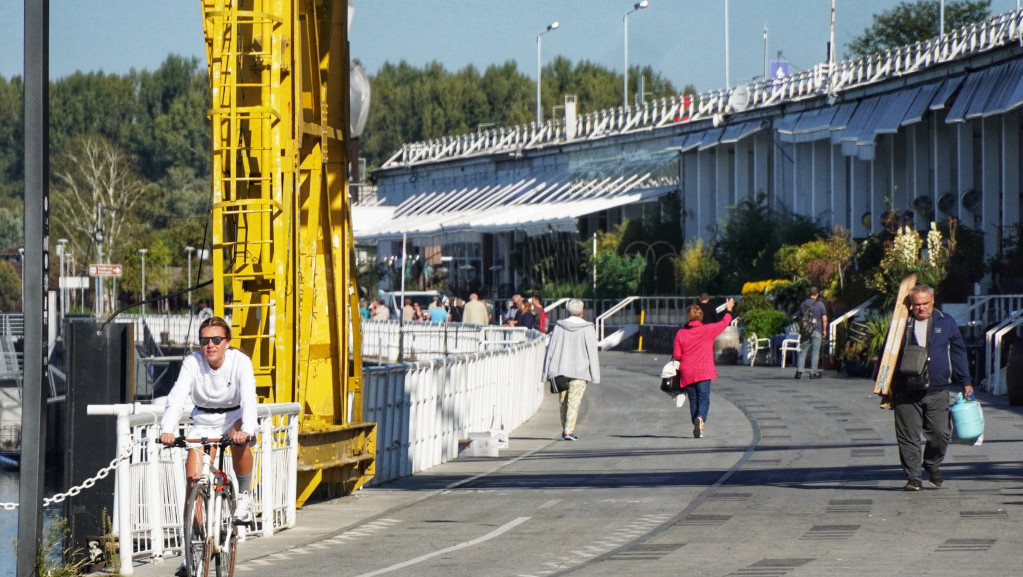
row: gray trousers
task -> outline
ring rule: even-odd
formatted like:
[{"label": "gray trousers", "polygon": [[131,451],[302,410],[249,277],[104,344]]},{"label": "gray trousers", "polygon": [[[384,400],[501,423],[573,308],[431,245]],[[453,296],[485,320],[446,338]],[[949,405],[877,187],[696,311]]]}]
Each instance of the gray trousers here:
[{"label": "gray trousers", "polygon": [[[909,393],[899,390],[895,390],[895,429],[901,463],[907,479],[921,480],[922,469],[931,472],[937,470],[944,459],[950,438],[949,401],[949,393],[945,387],[931,388],[925,392]],[[924,436],[925,444],[921,451],[920,434]]]}]

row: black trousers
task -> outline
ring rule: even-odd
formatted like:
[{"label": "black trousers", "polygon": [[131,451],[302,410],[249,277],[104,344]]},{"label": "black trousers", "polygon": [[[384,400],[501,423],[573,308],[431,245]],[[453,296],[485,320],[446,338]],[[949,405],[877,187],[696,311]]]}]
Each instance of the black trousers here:
[{"label": "black trousers", "polygon": [[[930,472],[938,469],[944,459],[950,438],[949,395],[947,388],[939,387],[922,392],[910,393],[896,389],[895,394],[895,429],[901,463],[907,479],[921,480],[922,470]],[[922,432],[925,442],[922,451],[920,440]]]}]

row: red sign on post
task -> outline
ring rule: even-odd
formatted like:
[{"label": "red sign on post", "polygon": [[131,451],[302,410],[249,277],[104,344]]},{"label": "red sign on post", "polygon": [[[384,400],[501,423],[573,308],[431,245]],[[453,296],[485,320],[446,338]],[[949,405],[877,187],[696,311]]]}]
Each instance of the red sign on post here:
[{"label": "red sign on post", "polygon": [[122,264],[90,264],[88,268],[90,277],[122,277]]}]

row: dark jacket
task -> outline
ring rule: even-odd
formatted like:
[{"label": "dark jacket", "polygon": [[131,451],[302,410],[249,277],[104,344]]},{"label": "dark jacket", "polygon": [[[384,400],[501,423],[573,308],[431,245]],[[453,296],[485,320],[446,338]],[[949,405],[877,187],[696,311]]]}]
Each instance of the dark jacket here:
[{"label": "dark jacket", "polygon": [[[927,340],[929,362],[928,369],[930,389],[967,386],[972,384],[964,340],[954,319],[936,308],[932,314],[933,321]],[[896,386],[902,386],[904,379],[896,374]],[[908,323],[906,331],[912,331],[912,324]],[[916,341],[911,337],[911,341]]]}]

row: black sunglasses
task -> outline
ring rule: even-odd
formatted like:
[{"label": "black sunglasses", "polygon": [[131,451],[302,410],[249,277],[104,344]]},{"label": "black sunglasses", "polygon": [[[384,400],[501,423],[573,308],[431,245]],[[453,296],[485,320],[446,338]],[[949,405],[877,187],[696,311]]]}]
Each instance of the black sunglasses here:
[{"label": "black sunglasses", "polygon": [[211,337],[199,337],[199,342],[200,346],[205,346],[212,340],[214,345],[218,346],[228,337],[220,336],[215,336]]}]

